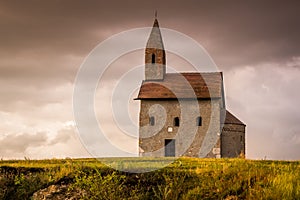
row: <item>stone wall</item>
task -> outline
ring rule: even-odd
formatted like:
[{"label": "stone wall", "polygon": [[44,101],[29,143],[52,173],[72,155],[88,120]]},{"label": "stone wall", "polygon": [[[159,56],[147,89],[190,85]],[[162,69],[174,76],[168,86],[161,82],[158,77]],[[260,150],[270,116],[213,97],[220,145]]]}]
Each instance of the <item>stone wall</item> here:
[{"label": "stone wall", "polygon": [[[165,56],[165,52],[163,49],[147,48],[146,47],[145,54],[145,80],[163,80],[166,72],[166,68],[165,63],[166,65]],[[156,55],[155,56],[155,63],[152,63],[152,54]]]},{"label": "stone wall", "polygon": [[221,136],[221,156],[224,157],[230,157],[228,158],[239,157],[241,154],[245,154],[245,125],[239,124],[224,124]]},{"label": "stone wall", "polygon": [[[140,153],[141,156],[165,156],[165,148],[164,150],[165,139],[175,139],[175,150],[176,148],[175,156],[204,157],[220,157],[220,109],[221,99],[216,99],[214,100],[201,100],[197,101],[187,100],[180,100],[179,102],[176,100],[141,100],[140,121],[140,137],[139,141]],[[199,115],[199,110],[202,118],[202,126],[197,126],[197,118]],[[180,117],[180,126],[174,126],[174,117]],[[149,119],[152,115],[155,119],[155,125],[151,126],[149,123]]]}]

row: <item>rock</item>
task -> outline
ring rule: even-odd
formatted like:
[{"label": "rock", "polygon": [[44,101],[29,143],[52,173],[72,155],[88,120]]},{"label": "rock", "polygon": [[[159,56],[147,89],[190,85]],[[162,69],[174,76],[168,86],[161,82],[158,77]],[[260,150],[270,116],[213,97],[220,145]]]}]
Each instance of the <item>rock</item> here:
[{"label": "rock", "polygon": [[79,199],[84,196],[84,191],[73,190],[69,190],[69,185],[50,185],[49,187],[42,189],[34,193],[32,197],[33,200],[75,200]]}]

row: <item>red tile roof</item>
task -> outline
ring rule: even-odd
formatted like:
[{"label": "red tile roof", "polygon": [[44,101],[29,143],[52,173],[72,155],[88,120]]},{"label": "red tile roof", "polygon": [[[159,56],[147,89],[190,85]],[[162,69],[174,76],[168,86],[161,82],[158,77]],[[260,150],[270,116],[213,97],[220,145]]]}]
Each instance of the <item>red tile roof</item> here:
[{"label": "red tile roof", "polygon": [[195,98],[195,97],[199,99],[204,98],[221,98],[223,90],[222,82],[223,82],[222,72],[212,72],[208,73],[167,73],[163,81],[143,81],[137,99],[163,99],[186,98]]}]

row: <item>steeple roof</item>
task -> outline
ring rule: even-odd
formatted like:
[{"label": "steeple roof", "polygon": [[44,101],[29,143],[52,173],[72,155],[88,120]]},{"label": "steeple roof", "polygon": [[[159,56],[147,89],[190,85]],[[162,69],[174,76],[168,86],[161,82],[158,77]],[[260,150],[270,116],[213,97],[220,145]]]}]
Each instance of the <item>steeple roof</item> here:
[{"label": "steeple roof", "polygon": [[164,49],[163,41],[162,38],[160,30],[159,25],[157,18],[155,18],[154,22],[153,27],[150,34],[146,47],[147,48],[153,48],[160,49]]}]

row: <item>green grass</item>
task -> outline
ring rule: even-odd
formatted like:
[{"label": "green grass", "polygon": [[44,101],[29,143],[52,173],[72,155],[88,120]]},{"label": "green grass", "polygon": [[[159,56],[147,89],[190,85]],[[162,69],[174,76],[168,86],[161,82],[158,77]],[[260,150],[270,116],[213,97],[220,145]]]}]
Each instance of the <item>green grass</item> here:
[{"label": "green grass", "polygon": [[156,169],[162,165],[166,165],[172,161],[170,158],[102,158],[100,163],[97,159],[74,159],[28,160],[20,160],[0,161],[0,199],[30,199],[33,193],[54,184],[60,184],[63,180],[68,186],[70,191],[85,191],[80,193],[82,199],[300,199],[300,161],[260,161],[240,159],[212,159],[180,158],[166,167],[158,170],[146,173],[131,173],[114,170],[103,163],[113,166],[124,171],[130,171],[141,172]]}]

